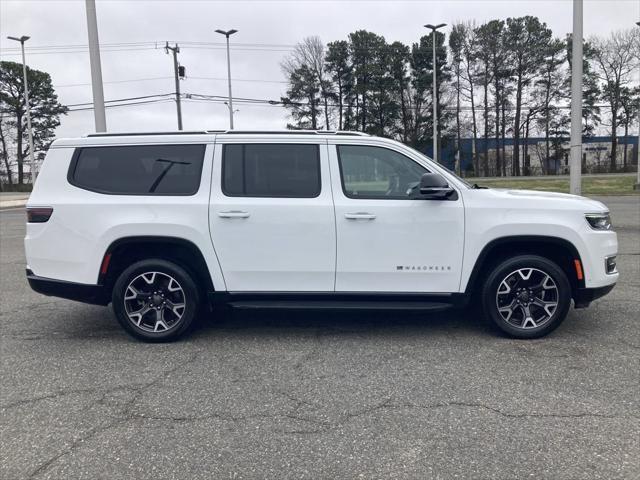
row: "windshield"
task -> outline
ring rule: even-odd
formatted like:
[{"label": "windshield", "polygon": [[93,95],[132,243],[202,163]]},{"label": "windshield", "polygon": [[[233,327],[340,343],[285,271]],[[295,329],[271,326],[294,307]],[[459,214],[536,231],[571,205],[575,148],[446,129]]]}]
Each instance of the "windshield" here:
[{"label": "windshield", "polygon": [[[454,172],[450,170],[443,165],[441,164],[437,164],[438,166],[439,167],[445,170],[463,184],[470,189],[474,187],[468,182],[459,176]],[[408,146],[406,146],[415,152],[421,157],[428,160],[434,164],[433,159],[430,158],[421,152],[412,147]]]}]

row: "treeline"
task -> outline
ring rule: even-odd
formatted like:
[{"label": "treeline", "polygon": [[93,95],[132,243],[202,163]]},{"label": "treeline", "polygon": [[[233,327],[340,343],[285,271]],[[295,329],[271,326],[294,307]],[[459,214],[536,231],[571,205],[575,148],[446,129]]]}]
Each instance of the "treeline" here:
[{"label": "treeline", "polygon": [[[536,16],[490,21],[481,25],[465,22],[453,24],[447,36],[439,32],[435,34],[439,143],[443,148],[454,146],[457,170],[466,163],[469,175],[528,175],[532,168],[527,138],[544,137],[544,151],[539,166],[544,174],[550,160],[563,156],[562,142],[570,133],[571,37],[559,38]],[[433,128],[433,88],[432,34],[425,35],[411,45],[386,41],[384,37],[361,29],[350,34],[347,39],[330,42],[325,46],[318,37],[305,38],[281,64],[289,84],[282,100],[292,116],[288,128],[356,130],[397,139],[423,151],[430,147]],[[611,137],[610,171],[624,170],[631,161],[625,142],[622,165],[617,164],[617,138],[621,133],[626,136],[638,121],[640,90],[634,71],[640,64],[640,28],[612,33],[608,38],[593,38],[583,44],[583,130],[586,137],[605,130]],[[471,158],[465,159],[460,145],[463,138],[472,138]]]}]

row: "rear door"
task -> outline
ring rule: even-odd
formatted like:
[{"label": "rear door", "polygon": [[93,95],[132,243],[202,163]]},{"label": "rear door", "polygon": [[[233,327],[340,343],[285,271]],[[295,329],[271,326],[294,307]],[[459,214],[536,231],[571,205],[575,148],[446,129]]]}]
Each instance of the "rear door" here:
[{"label": "rear door", "polygon": [[336,244],[334,211],[331,191],[326,142],[297,139],[291,142],[274,141],[273,136],[251,141],[238,138],[223,139],[215,146],[209,218],[211,237],[220,262],[228,291],[245,292],[326,292],[334,290]]}]

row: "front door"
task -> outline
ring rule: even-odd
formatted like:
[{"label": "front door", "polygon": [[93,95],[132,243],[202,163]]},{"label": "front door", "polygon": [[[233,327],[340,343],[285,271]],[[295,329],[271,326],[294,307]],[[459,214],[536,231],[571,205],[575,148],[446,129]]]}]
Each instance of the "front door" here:
[{"label": "front door", "polygon": [[329,146],[336,217],[337,245],[336,292],[402,292],[449,293],[458,291],[461,273],[464,233],[464,211],[462,201],[457,194],[454,200],[428,200],[421,198],[417,186],[421,176],[428,171],[423,165],[399,152],[385,147],[351,144]]},{"label": "front door", "polygon": [[240,139],[237,143],[217,144],[215,148],[210,207],[210,233],[228,291],[243,292],[301,292],[328,292],[334,290],[335,270],[335,223],[329,176],[327,143],[243,143]]}]

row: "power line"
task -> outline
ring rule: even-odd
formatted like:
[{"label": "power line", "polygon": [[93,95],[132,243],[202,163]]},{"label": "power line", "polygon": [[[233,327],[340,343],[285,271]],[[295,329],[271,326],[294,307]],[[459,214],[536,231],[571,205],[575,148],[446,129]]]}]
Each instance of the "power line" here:
[{"label": "power line", "polygon": [[[168,41],[171,43],[178,43],[186,45],[199,46],[213,46],[222,48],[226,48],[226,42],[207,42],[195,41],[173,40],[156,40],[152,41],[130,42],[123,42],[101,43],[101,48],[124,47],[151,46],[155,48],[163,48],[163,45]],[[88,48],[88,44],[59,44],[55,45],[42,45],[25,47],[27,51],[46,50],[73,49]],[[291,49],[297,45],[291,44],[248,43],[236,43],[234,44],[241,47],[276,48],[286,48]],[[21,51],[17,48],[12,47],[3,49],[5,51]]]},{"label": "power line", "polygon": [[[109,81],[102,82],[106,84],[115,84],[135,82],[164,80],[171,79],[174,77],[168,76],[162,77],[154,77],[133,79]],[[245,82],[284,84],[288,84],[287,80],[275,80],[253,79],[232,78],[232,81]],[[227,78],[219,77],[194,77],[190,76],[185,79],[197,80],[227,81]],[[56,88],[62,88],[86,86],[92,85],[89,81],[88,83],[78,83],[72,84],[52,85]]]},{"label": "power line", "polygon": [[[157,94],[141,96],[110,100],[105,100],[105,104],[108,103],[113,103],[136,100],[153,98],[156,97],[166,97],[176,95],[173,93],[167,93],[163,94]],[[93,102],[85,102],[81,103],[65,105],[68,107],[77,107],[89,105],[93,105]]]},{"label": "power line", "polygon": [[[109,81],[105,81],[102,83],[109,84],[129,83],[136,82],[161,80],[174,78],[170,76],[166,76],[164,77],[154,77],[134,79],[121,80]],[[54,88],[64,88],[71,87],[88,86],[92,84],[89,82],[87,83],[66,84],[58,85],[53,85]]]},{"label": "power line", "polygon": [[[105,108],[128,107],[129,106],[143,105],[172,102],[175,100],[171,98],[163,98],[165,99],[144,100],[144,101],[124,103],[120,104],[111,104],[105,105]],[[68,110],[70,112],[85,111],[89,111],[94,109],[93,105],[84,107],[77,108],[73,108]]]},{"label": "power line", "polygon": [[[110,108],[122,106],[137,105],[174,101],[175,92],[169,93],[156,94],[107,100],[105,102],[106,106]],[[310,105],[305,102],[286,102],[279,100],[261,98],[241,97],[234,97],[233,102],[241,105],[264,106],[270,106],[285,107],[289,106],[302,107],[307,107]],[[222,104],[228,100],[228,96],[191,93],[182,93],[180,98],[187,102],[212,103],[217,103]],[[71,111],[87,110],[92,108],[93,102],[85,102],[67,105]],[[570,105],[553,105],[548,108],[551,109],[570,110]],[[423,107],[409,107],[408,109],[414,111],[426,111],[431,105],[427,105]],[[596,105],[594,106],[585,106],[585,108],[609,108],[609,105]],[[461,106],[459,110],[469,112],[472,110],[470,106]],[[449,111],[456,111],[456,107],[443,107],[442,110]],[[330,103],[326,105],[333,108],[339,108],[340,104]],[[482,112],[485,108],[482,106],[475,106],[476,112]],[[521,111],[527,111],[535,107],[522,106]],[[515,110],[515,106],[509,106],[506,110]],[[342,108],[346,108],[345,104]]]},{"label": "power line", "polygon": [[[155,50],[161,49],[164,42],[155,41],[147,42],[130,42],[108,43],[101,44],[101,52],[111,52]],[[88,45],[81,44],[62,45],[45,45],[26,48],[30,55],[64,54],[73,53],[88,53]],[[247,43],[235,43],[230,48],[236,51],[265,52],[290,52],[295,51],[297,45],[287,44]],[[185,48],[191,49],[222,50],[226,49],[226,44],[218,42],[201,42],[188,41],[179,43]],[[360,53],[365,52],[379,52],[380,48],[374,46],[350,48],[350,52]],[[21,54],[16,48],[4,48],[0,56],[15,56]],[[412,51],[408,54],[413,57],[428,57],[432,53],[425,51]],[[441,46],[436,48],[441,51],[447,47]]]}]

